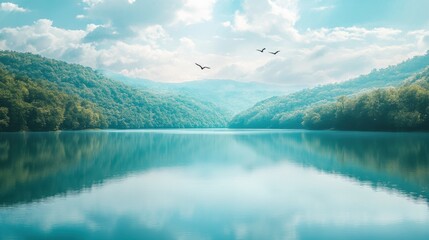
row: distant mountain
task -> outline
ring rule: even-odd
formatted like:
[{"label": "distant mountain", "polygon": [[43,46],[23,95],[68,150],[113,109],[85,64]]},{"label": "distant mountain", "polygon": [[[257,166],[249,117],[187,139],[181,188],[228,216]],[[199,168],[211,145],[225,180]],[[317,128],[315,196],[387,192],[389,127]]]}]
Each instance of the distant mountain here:
[{"label": "distant mountain", "polygon": [[[19,130],[45,130],[68,129],[63,127],[64,114],[70,113],[64,107],[66,102],[75,99],[84,109],[76,107],[77,111],[93,113],[101,119],[98,123],[87,127],[78,126],[77,129],[86,128],[118,128],[122,129],[137,128],[172,128],[195,127],[224,127],[226,123],[225,113],[213,104],[200,101],[190,97],[173,94],[154,92],[148,90],[136,89],[108,78],[90,68],[46,58],[28,53],[21,53],[9,51],[0,51],[0,66],[3,85],[0,94],[0,126],[4,126],[0,130],[14,131]],[[43,126],[43,119],[58,117],[54,127]],[[28,125],[28,121],[35,117],[36,112],[40,123],[32,127]],[[62,96],[54,102],[50,102],[50,96],[60,95]],[[19,85],[21,90],[18,95],[14,87]],[[35,86],[27,89],[27,85]],[[14,126],[19,122],[18,126]]]},{"label": "distant mountain", "polygon": [[424,70],[429,64],[429,50],[425,55],[412,58],[397,65],[378,70],[374,70],[370,73],[345,82],[326,85],[300,91],[284,96],[270,98],[257,103],[253,107],[238,114],[230,121],[229,126],[233,128],[303,128],[302,123],[305,111],[315,106],[336,101],[341,96],[348,96],[358,94],[367,91],[382,88],[401,85],[410,77]]},{"label": "distant mountain", "polygon": [[267,84],[254,82],[242,82],[231,80],[201,80],[176,83],[164,83],[143,79],[127,77],[119,74],[106,71],[102,71],[104,75],[130,86],[153,91],[166,92],[181,95],[190,96],[199,100],[212,103],[226,112],[230,118],[241,111],[242,111],[251,107],[257,102],[270,97],[283,95],[290,92],[285,89],[280,89],[275,86]]}]

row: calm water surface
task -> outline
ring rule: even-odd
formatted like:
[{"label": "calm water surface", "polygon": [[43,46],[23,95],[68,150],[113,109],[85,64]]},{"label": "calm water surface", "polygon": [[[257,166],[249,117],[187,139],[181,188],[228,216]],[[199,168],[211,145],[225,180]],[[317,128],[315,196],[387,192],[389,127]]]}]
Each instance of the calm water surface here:
[{"label": "calm water surface", "polygon": [[429,239],[429,133],[362,133],[350,132],[193,130],[148,131],[97,131],[38,133],[0,133],[0,239]]}]

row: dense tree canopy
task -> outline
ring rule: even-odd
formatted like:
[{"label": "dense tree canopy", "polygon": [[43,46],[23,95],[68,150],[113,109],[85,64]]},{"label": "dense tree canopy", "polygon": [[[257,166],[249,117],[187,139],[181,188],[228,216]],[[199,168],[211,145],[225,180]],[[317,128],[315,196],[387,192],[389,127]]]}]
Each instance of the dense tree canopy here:
[{"label": "dense tree canopy", "polygon": [[59,91],[47,81],[32,81],[27,78],[16,77],[8,73],[7,71],[0,67],[0,131],[38,130],[39,131],[47,130],[70,129],[80,129],[100,127],[105,127],[106,123],[104,118],[98,109],[92,104],[77,97],[66,94]]},{"label": "dense tree canopy", "polygon": [[[126,129],[133,128],[170,128],[193,127],[223,127],[226,123],[225,114],[212,104],[199,101],[189,97],[165,93],[161,94],[154,94],[148,91],[138,90],[107,78],[90,68],[45,58],[37,55],[7,51],[0,51],[0,66],[4,86],[0,95],[0,126],[4,130],[55,130],[59,129],[114,128]],[[27,109],[22,111],[14,111],[10,109]],[[30,85],[31,91],[27,90]]]},{"label": "dense tree canopy", "polygon": [[239,128],[302,128],[303,115],[306,110],[315,106],[336,101],[338,97],[352,95],[373,89],[397,86],[403,84],[406,79],[422,71],[425,67],[429,65],[429,51],[426,55],[415,57],[400,64],[383,69],[378,70],[374,70],[369,74],[341,83],[330,84],[300,91],[286,96],[269,98],[258,103],[253,107],[235,116],[229,124],[230,127]]},{"label": "dense tree canopy", "polygon": [[429,130],[429,68],[402,86],[397,88],[381,89],[376,90],[353,97],[340,97],[336,103],[326,104],[312,108],[306,112],[303,118],[303,124],[305,128],[312,129],[330,129],[353,130]]}]

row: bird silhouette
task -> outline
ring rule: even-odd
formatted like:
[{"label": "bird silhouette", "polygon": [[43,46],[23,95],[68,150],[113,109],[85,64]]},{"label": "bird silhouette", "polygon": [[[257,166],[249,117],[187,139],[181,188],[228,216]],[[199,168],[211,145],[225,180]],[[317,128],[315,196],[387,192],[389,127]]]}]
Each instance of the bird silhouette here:
[{"label": "bird silhouette", "polygon": [[202,69],[200,70],[209,69],[210,69],[210,67],[204,66],[199,65],[201,64],[196,63],[194,63]]},{"label": "bird silhouette", "polygon": [[268,52],[270,53],[274,55],[275,55],[281,51],[277,50],[276,52]]},{"label": "bird silhouette", "polygon": [[266,48],[261,48],[263,49],[255,49],[258,51],[262,53],[263,53]]}]

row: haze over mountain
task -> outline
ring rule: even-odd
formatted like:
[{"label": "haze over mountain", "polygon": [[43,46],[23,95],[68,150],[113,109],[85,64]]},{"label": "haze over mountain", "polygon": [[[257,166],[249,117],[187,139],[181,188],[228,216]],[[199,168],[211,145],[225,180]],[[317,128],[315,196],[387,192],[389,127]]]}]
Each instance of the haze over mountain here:
[{"label": "haze over mountain", "polygon": [[[378,70],[374,70],[370,73],[345,82],[306,89],[280,97],[270,97],[282,93],[269,85],[257,83],[245,83],[228,80],[207,80],[178,83],[160,83],[147,80],[130,78],[118,74],[108,73],[114,80],[107,78],[102,74],[87,67],[58,61],[27,53],[0,51],[0,65],[2,86],[0,104],[0,129],[9,131],[29,130],[85,129],[90,128],[161,128],[184,127],[224,127],[233,114],[246,108],[261,98],[269,97],[237,115],[230,121],[229,126],[235,128],[303,128],[304,117],[319,106],[336,101],[338,97],[356,95],[370,90],[401,85],[410,77],[424,70],[429,64],[429,52],[425,55],[412,58],[397,65]],[[306,126],[318,126],[314,121],[311,125],[309,119],[316,120],[319,113],[313,112],[313,118],[306,117]],[[424,108],[420,114],[424,114]]]},{"label": "haze over mountain", "polygon": [[[0,126],[2,130],[47,130],[97,128],[171,128],[194,127],[223,127],[226,123],[225,113],[212,104],[199,101],[193,98],[179,95],[138,90],[105,77],[91,68],[46,58],[28,53],[22,53],[6,51],[0,51],[1,82],[2,86],[0,97]],[[73,124],[65,125],[64,121],[70,112],[76,113],[77,117],[69,117]],[[66,102],[73,102],[72,98],[85,107],[79,106],[70,108]],[[60,94],[60,99],[53,97]],[[29,124],[32,120],[34,124]],[[87,120],[78,120],[82,118]]]},{"label": "haze over mountain", "polygon": [[112,79],[117,80],[129,86],[147,90],[172,93],[181,95],[190,96],[196,99],[206,102],[210,102],[227,113],[228,118],[232,118],[236,114],[246,109],[251,107],[256,103],[264,99],[275,96],[280,96],[291,92],[291,90],[277,85],[254,82],[242,82],[231,80],[223,80],[215,79],[191,81],[176,83],[169,83],[157,82],[149,80],[129,77],[108,71],[102,71],[104,75]]}]

